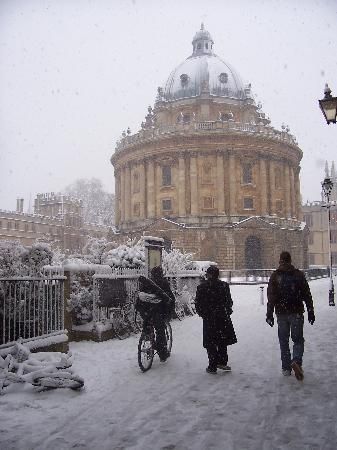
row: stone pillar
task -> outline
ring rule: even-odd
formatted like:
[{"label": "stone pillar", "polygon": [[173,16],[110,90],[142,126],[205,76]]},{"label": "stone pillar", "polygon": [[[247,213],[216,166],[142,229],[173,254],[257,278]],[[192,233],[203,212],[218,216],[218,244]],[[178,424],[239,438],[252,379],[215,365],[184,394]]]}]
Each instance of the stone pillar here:
[{"label": "stone pillar", "polygon": [[235,155],[230,153],[229,158],[229,204],[229,212],[231,216],[235,215],[237,214],[236,195],[236,167]]},{"label": "stone pillar", "polygon": [[125,220],[126,222],[130,221],[131,217],[131,169],[129,163],[125,168],[125,196],[124,200],[125,208]]},{"label": "stone pillar", "polygon": [[125,221],[125,167],[122,167],[120,173],[120,187],[121,193],[120,191],[121,197],[120,195],[121,201],[121,209],[120,213],[121,223],[124,223]]},{"label": "stone pillar", "polygon": [[145,161],[143,160],[144,161],[140,161],[139,168],[139,173],[140,193],[140,219],[145,219],[146,217],[146,174]]},{"label": "stone pillar", "polygon": [[116,169],[115,170],[115,225],[118,226],[120,222],[121,217],[120,216],[120,205],[121,185],[121,171]]},{"label": "stone pillar", "polygon": [[219,149],[216,153],[216,158],[217,188],[217,206],[218,214],[224,214],[225,212],[225,204],[224,183],[224,161],[223,154]]},{"label": "stone pillar", "polygon": [[289,168],[290,172],[290,198],[291,202],[290,207],[291,213],[291,217],[295,217],[296,215],[296,191],[295,186],[294,169],[291,165]]},{"label": "stone pillar", "polygon": [[270,215],[275,214],[276,210],[275,205],[275,197],[276,193],[275,186],[275,165],[273,160],[270,160],[269,165],[270,171],[269,169],[270,177],[269,182],[270,202]]},{"label": "stone pillar", "polygon": [[190,179],[191,201],[191,215],[196,217],[199,213],[199,206],[198,201],[199,203],[198,192],[198,178],[197,157],[197,153],[191,151],[190,156]]},{"label": "stone pillar", "polygon": [[290,189],[291,183],[290,176],[290,172],[288,164],[284,164],[284,189],[285,209],[285,215],[287,218],[291,217],[291,196]]},{"label": "stone pillar", "polygon": [[299,220],[301,220],[301,213],[300,215],[301,209],[301,203],[300,184],[299,175],[300,171],[300,167],[298,167],[295,172],[295,184],[294,182],[295,188],[296,205],[295,212],[296,218]]},{"label": "stone pillar", "polygon": [[152,159],[148,159],[147,172],[147,217],[150,218],[154,218],[155,216],[155,172],[154,163]]},{"label": "stone pillar", "polygon": [[186,188],[185,167],[185,157],[184,153],[180,153],[179,155],[178,168],[178,213],[180,217],[182,217],[186,215]]},{"label": "stone pillar", "polygon": [[265,158],[264,160],[262,156],[260,156],[260,185],[261,207],[261,212],[260,210],[261,215],[268,215],[268,204],[267,183],[268,185],[267,176],[267,171]]}]

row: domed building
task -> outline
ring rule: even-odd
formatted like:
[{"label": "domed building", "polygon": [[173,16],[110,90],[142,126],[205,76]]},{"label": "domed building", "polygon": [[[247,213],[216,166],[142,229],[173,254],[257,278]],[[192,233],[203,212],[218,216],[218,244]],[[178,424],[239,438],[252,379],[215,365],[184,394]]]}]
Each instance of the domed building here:
[{"label": "domed building", "polygon": [[288,127],[282,126],[281,132],[272,127],[260,104],[256,105],[249,85],[244,85],[235,69],[214,53],[214,41],[203,25],[192,40],[193,53],[172,71],[163,87],[159,87],[154,107],[149,107],[147,115],[138,132],[133,134],[128,130],[117,144],[111,159],[115,174],[115,223],[122,235],[149,234],[161,236],[176,247],[195,254],[195,259],[215,260],[220,267],[229,269],[274,267],[282,250],[290,250],[296,264],[301,267],[307,267],[307,231],[300,222],[301,204],[299,176],[302,153]]}]

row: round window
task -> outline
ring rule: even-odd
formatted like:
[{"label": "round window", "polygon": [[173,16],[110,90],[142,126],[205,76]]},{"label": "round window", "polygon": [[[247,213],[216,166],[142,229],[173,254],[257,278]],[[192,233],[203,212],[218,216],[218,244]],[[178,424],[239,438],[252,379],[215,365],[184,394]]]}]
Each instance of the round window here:
[{"label": "round window", "polygon": [[227,83],[228,81],[228,74],[226,73],[221,73],[219,76],[219,81],[222,83]]},{"label": "round window", "polygon": [[189,82],[189,78],[187,74],[181,74],[180,77],[181,84],[183,87],[187,86],[188,82]]}]

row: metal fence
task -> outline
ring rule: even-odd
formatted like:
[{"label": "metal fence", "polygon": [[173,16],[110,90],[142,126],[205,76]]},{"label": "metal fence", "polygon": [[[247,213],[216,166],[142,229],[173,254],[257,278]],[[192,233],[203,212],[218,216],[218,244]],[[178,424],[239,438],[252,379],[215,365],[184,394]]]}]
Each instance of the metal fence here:
[{"label": "metal fence", "polygon": [[[144,269],[121,269],[109,274],[95,274],[93,277],[93,317],[94,321],[103,321],[109,319],[109,308],[119,306],[128,303],[134,304],[137,298],[139,289],[139,284],[138,279],[140,275],[145,275]],[[192,298],[195,296],[196,289],[200,281],[200,271],[191,270],[176,274],[171,274],[166,277],[170,284],[171,289],[179,302],[180,296],[184,290],[188,291]]]},{"label": "metal fence", "polygon": [[0,347],[7,346],[21,337],[23,341],[27,341],[40,337],[44,337],[59,332],[64,331],[64,276],[57,276],[53,277],[38,278],[30,277],[0,278]]}]

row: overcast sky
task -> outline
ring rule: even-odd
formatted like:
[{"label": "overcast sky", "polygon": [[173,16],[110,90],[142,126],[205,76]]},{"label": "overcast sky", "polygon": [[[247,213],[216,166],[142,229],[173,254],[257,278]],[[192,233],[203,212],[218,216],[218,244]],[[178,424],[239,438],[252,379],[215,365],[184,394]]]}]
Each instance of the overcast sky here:
[{"label": "overcast sky", "polygon": [[192,53],[192,38],[202,22],[213,37],[215,53],[235,68],[245,83],[250,82],[257,101],[261,102],[274,127],[280,129],[283,122],[289,126],[304,154],[301,166],[301,187],[303,201],[320,199],[320,183],[323,178],[325,160],[337,162],[337,125],[326,125],[318,106],[318,99],[323,97],[324,84],[328,82],[333,94],[337,96],[337,0],[238,0],[234,1],[140,0],[0,0],[0,209],[15,210],[17,197],[25,197],[25,211],[38,192],[60,191],[76,179],[96,177],[101,179],[107,191],[114,191],[113,170],[109,159],[114,150],[114,144],[129,125],[133,133],[138,131],[150,105],[154,103],[158,86],[163,86],[171,71]]}]

